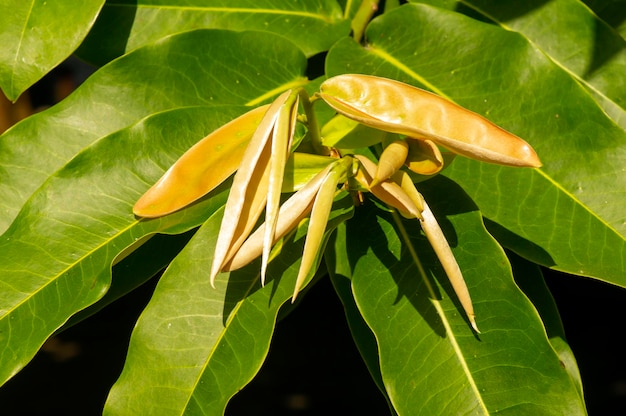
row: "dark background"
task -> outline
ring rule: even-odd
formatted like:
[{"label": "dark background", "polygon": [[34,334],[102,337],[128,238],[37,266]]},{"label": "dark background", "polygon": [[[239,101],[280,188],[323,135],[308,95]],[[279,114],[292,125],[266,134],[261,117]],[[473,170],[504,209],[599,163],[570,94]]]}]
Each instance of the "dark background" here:
[{"label": "dark background", "polygon": [[[304,296],[300,305],[278,325],[266,363],[255,379],[230,402],[227,415],[319,415],[360,414],[383,415],[390,414],[385,401],[372,381],[351,339],[340,303],[328,278],[323,278]],[[0,414],[20,416],[33,415],[83,416],[100,415],[108,391],[122,369],[128,342],[134,322],[151,295],[156,278],[132,294],[110,305],[99,313],[62,333],[49,342],[28,366],[0,389]],[[583,380],[589,415],[608,416],[626,415],[626,369],[625,344],[621,334],[626,300],[626,291],[590,280],[546,271],[546,278],[560,309],[570,345],[576,355]]]},{"label": "dark background", "polygon": [[[278,325],[266,363],[257,377],[232,400],[227,409],[227,415],[279,415],[390,414],[385,400],[371,380],[350,336],[341,305],[328,279],[324,278],[304,296],[300,305]],[[113,303],[97,314],[49,340],[31,363],[0,389],[0,416],[52,415],[75,416],[100,415],[108,392],[121,371],[134,322],[149,299],[156,282],[155,278],[131,294]],[[568,341],[577,358],[584,385],[589,414],[601,416],[626,415],[626,344],[621,335],[626,308],[626,291],[600,282],[544,270],[546,280],[556,300],[565,328]],[[89,74],[90,69],[71,59],[33,87],[21,104],[32,109],[40,109],[59,101]],[[313,58],[310,68],[320,68],[324,56]]]}]

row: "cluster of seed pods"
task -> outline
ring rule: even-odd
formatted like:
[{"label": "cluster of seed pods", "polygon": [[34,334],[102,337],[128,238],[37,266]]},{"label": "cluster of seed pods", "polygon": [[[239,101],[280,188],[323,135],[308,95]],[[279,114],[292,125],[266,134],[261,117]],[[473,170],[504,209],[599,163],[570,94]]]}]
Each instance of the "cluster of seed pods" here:
[{"label": "cluster of seed pods", "polygon": [[[340,186],[368,191],[406,217],[417,219],[437,255],[474,330],[478,331],[470,295],[458,265],[446,240],[430,209],[404,168],[422,175],[433,175],[442,169],[445,158],[441,150],[487,162],[520,167],[538,167],[542,165],[530,144],[478,115],[434,94],[394,80],[366,75],[347,74],[330,78],[323,82],[314,100],[321,99],[337,112],[339,117],[379,131],[394,133],[396,138],[386,144],[376,163],[362,155],[353,155],[340,148],[330,149],[323,145],[309,98],[303,90],[287,90],[270,105],[253,109],[210,134],[187,151],[136,203],[133,210],[136,216],[151,218],[168,214],[184,207],[205,195],[235,172],[217,241],[210,276],[212,285],[218,273],[239,269],[261,256],[261,280],[263,284],[272,246],[309,216],[309,221],[302,258],[293,295],[294,300],[312,269],[319,253],[333,201]],[[301,100],[303,105],[313,149],[319,154],[292,152],[294,135]],[[298,178],[287,186],[283,181],[287,164],[296,168],[289,175]],[[317,168],[314,175],[298,174],[298,165]],[[293,193],[281,206],[280,201],[283,192]],[[265,216],[264,224],[254,229],[263,212]]]}]

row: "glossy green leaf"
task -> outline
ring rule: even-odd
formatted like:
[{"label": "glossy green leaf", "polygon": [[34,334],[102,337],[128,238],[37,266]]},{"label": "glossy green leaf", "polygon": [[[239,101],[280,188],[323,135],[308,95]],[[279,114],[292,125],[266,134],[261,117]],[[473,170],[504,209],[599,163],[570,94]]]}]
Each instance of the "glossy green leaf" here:
[{"label": "glossy green leaf", "polygon": [[341,224],[337,229],[335,233],[331,238],[325,252],[325,257],[328,272],[334,288],[344,307],[347,322],[349,326],[352,337],[370,373],[373,380],[384,396],[388,403],[391,411],[393,411],[393,407],[386,392],[380,369],[378,348],[375,335],[368,326],[360,312],[357,306],[353,296],[350,279],[344,275],[336,274],[335,268],[338,263],[337,255],[345,255],[343,244],[346,240],[345,234],[346,230],[345,224]]},{"label": "glossy green leaf", "polygon": [[154,220],[139,220],[132,215],[132,207],[137,198],[192,144],[212,130],[246,111],[246,107],[190,107],[158,114],[135,125],[103,138],[80,153],[63,168],[50,177],[25,205],[16,219],[0,239],[0,284],[2,294],[0,308],[0,380],[4,382],[29,361],[49,335],[65,323],[70,316],[100,299],[109,288],[112,262],[121,251],[152,233],[181,233],[200,224],[225,202],[228,186],[217,188],[212,195],[186,210]]},{"label": "glossy green leaf", "polygon": [[626,79],[623,72],[626,67],[626,42],[623,37],[595,14],[581,0],[553,0],[538,2],[521,2],[514,0],[472,0],[466,1],[428,0],[419,2],[454,9],[475,17],[493,22],[507,30],[516,31],[527,39],[584,86],[603,108],[622,128],[626,128]]},{"label": "glossy green leaf", "polygon": [[[104,415],[151,414],[222,414],[229,399],[253,378],[260,367],[267,353],[279,309],[292,295],[299,264],[306,227],[302,227],[289,242],[283,245],[279,256],[269,264],[265,288],[260,286],[258,261],[239,271],[218,274],[215,290],[209,284],[209,271],[222,216],[220,211],[206,222],[179,256],[170,266],[160,281],[149,305],[141,316],[133,333],[126,365],[120,378],[111,391],[105,409]],[[328,230],[332,230],[351,215],[352,207],[351,198],[345,193],[343,198],[336,204]]]},{"label": "glossy green leaf", "polygon": [[371,128],[338,114],[323,126],[321,130],[322,139],[325,146],[336,147],[342,149],[351,149],[363,147],[368,147],[382,142],[388,133],[381,130]]},{"label": "glossy green leaf", "polygon": [[[99,138],[131,124],[148,115],[174,108],[197,105],[228,104],[257,105],[270,100],[278,93],[291,87],[301,86],[307,82],[303,75],[306,64],[305,56],[292,44],[283,38],[273,34],[256,32],[233,32],[218,30],[199,30],[170,37],[156,44],[144,47],[102,68],[92,76],[72,95],[52,108],[24,120],[0,137],[0,232],[6,229],[28,197],[56,170],[63,166],[80,150]],[[237,71],[227,70],[236,67]]]},{"label": "glossy green leaf", "polygon": [[86,36],[105,1],[99,0],[72,1],[68,0],[47,1],[41,0],[7,0],[0,3],[0,60],[0,88],[10,100],[15,101],[23,92],[73,53]]},{"label": "glossy green leaf", "polygon": [[605,22],[615,29],[617,32],[621,34],[622,38],[626,39],[626,1],[622,0],[614,0],[610,1],[602,0],[584,0],[584,3],[589,7]]},{"label": "glossy green leaf", "polygon": [[115,264],[112,268],[112,278],[110,287],[105,295],[95,303],[71,317],[59,331],[63,331],[69,327],[97,313],[105,307],[136,289],[147,282],[166,267],[176,256],[197,230],[193,229],[185,233],[172,235],[164,234],[152,234],[140,246],[136,248],[125,258],[117,263],[119,256],[114,260]]},{"label": "glossy green leaf", "polygon": [[565,331],[555,302],[544,280],[540,267],[508,251],[507,255],[511,263],[515,280],[517,284],[535,306],[543,321],[547,335],[554,349],[559,356],[562,365],[567,370],[578,389],[580,397],[583,398],[583,387],[581,378],[574,355],[566,340]]},{"label": "glossy green leaf", "polygon": [[353,221],[346,223],[345,233],[338,233],[336,263],[332,269],[336,279],[351,279],[354,299],[365,320],[376,336],[380,357],[380,368],[388,395],[399,415],[470,414],[475,415],[502,414],[583,415],[585,410],[575,382],[561,365],[559,358],[546,336],[541,320],[532,305],[515,284],[504,252],[486,231],[476,208],[459,187],[447,178],[439,177],[425,183],[421,190],[429,202],[453,247],[454,254],[464,271],[469,288],[474,298],[478,323],[482,331],[479,336],[473,333],[448,281],[415,220],[400,220],[399,216],[381,211],[369,204],[359,208]]},{"label": "glossy green leaf", "polygon": [[313,0],[289,2],[282,2],[275,0],[210,0],[118,0],[107,2],[100,16],[79,52],[80,56],[89,61],[102,64],[139,47],[174,33],[201,28],[225,29],[238,31],[253,30],[273,32],[291,40],[308,56],[327,50],[335,41],[347,35],[350,30],[349,21],[344,18],[341,10],[335,0]]},{"label": "glossy green leaf", "polygon": [[[460,184],[477,203],[482,213],[496,225],[490,228],[507,247],[536,262],[553,268],[600,279],[626,287],[626,218],[622,207],[626,196],[626,177],[623,173],[626,159],[626,134],[598,106],[592,95],[567,71],[549,59],[522,35],[454,13],[422,5],[404,5],[371,22],[366,34],[368,41],[366,49],[349,40],[341,41],[331,50],[327,59],[328,75],[359,72],[388,77],[430,89],[486,117],[529,142],[545,164],[541,169],[519,169],[493,166],[458,157],[443,174]],[[480,48],[467,48],[468,44],[482,45]],[[407,37],[416,40],[408,45]]]},{"label": "glossy green leaf", "polygon": [[322,170],[336,159],[330,157],[317,155],[306,153],[294,152],[287,161],[285,169],[285,176],[283,180],[283,192],[291,192],[299,190],[318,174]]}]

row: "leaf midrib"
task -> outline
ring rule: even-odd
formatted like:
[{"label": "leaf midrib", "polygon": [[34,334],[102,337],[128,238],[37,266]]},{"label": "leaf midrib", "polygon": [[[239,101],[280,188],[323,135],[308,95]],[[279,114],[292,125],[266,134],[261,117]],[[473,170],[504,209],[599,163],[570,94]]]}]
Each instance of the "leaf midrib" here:
[{"label": "leaf midrib", "polygon": [[13,95],[15,88],[15,82],[14,82],[17,71],[16,71],[18,59],[21,50],[24,42],[24,38],[27,31],[26,29],[31,19],[35,2],[36,1],[32,0],[27,14],[27,18],[24,20],[24,24],[21,32],[19,41],[17,45],[13,62],[10,80],[9,88],[10,94],[8,91],[7,94]]},{"label": "leaf midrib", "polygon": [[331,17],[318,13],[280,9],[254,8],[235,7],[231,8],[227,7],[188,6],[150,5],[140,4],[136,5],[107,3],[105,7],[116,8],[151,9],[186,11],[194,11],[210,13],[239,14],[268,14],[303,17],[319,20],[329,23],[334,21]]},{"label": "leaf midrib", "polygon": [[[48,279],[48,281],[44,284],[17,303],[3,315],[0,319],[4,319],[22,306],[27,302],[35,297],[49,286],[53,284],[62,276],[79,265],[90,256],[105,247],[139,223],[140,221],[136,220],[110,237],[111,238],[106,239],[100,244],[85,252],[73,262],[69,263],[64,269],[56,273]],[[115,256],[111,257],[111,263],[119,253],[115,252]]]},{"label": "leaf midrib", "polygon": [[460,364],[472,391],[478,401],[478,405],[484,414],[489,414],[489,412],[478,387],[465,358],[443,308],[434,289],[425,272],[416,250],[404,225],[397,211],[393,211],[392,216],[404,243],[408,249],[412,259],[418,270],[421,279],[427,289],[431,303],[437,312],[443,326],[448,337],[449,342]]},{"label": "leaf midrib", "polygon": [[[505,30],[519,34],[531,45],[543,53],[543,55],[569,75],[580,84],[586,88],[594,92],[599,96],[626,112],[626,108],[623,107],[610,98],[604,93],[572,71],[567,67],[548,53],[536,43],[523,33],[514,29],[479,7],[465,0],[457,0],[462,4],[471,9],[484,16],[498,25]],[[609,117],[616,125],[618,124],[613,119]]]},{"label": "leaf midrib", "polygon": [[[380,48],[375,48],[371,46],[367,49],[375,55],[388,62],[437,94],[458,105],[455,101],[441,90],[397,59],[390,54]],[[624,240],[624,236],[614,227],[608,223],[587,205],[577,198],[552,177],[543,170],[539,168],[534,168],[533,170],[555,186],[555,188],[564,194],[569,198],[577,205],[581,207],[592,216],[621,239]],[[615,121],[609,118],[610,121],[615,124]],[[583,89],[584,92],[588,94],[587,90]]]}]

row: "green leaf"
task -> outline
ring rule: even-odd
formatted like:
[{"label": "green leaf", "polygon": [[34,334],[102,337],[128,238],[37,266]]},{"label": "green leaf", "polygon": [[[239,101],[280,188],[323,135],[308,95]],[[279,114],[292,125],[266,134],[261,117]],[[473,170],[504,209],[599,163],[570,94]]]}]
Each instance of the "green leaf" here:
[{"label": "green leaf", "polygon": [[578,0],[553,0],[541,2],[521,2],[513,0],[496,1],[488,0],[453,1],[445,0],[429,0],[417,2],[455,9],[480,19],[486,19],[506,29],[518,32],[536,46],[552,60],[588,89],[602,107],[622,128],[626,128],[626,78],[623,73],[626,66],[626,43],[621,35],[603,21],[582,2]]},{"label": "green leaf", "polygon": [[255,30],[271,32],[283,36],[296,44],[308,57],[326,50],[335,42],[348,34],[350,30],[349,22],[343,18],[342,11],[335,0],[311,0],[295,2],[282,2],[274,0],[258,0],[253,2],[246,0],[183,0],[156,1],[152,0],[120,0],[107,2],[88,37],[78,52],[81,57],[92,62],[102,64],[137,48],[174,33],[201,28],[225,29],[238,31],[247,30]]},{"label": "green leaf", "polygon": [[609,2],[605,0],[584,0],[584,3],[589,7],[602,19],[619,33],[620,33],[622,37],[626,39],[626,21],[624,13],[626,1],[622,0],[614,0]]},{"label": "green leaf", "polygon": [[342,270],[340,267],[344,266],[343,262],[348,258],[345,245],[346,239],[346,224],[341,224],[334,235],[332,236],[325,253],[325,258],[329,275],[335,290],[343,305],[345,312],[347,322],[352,336],[373,380],[384,396],[391,410],[393,411],[393,406],[387,394],[381,372],[379,361],[379,353],[375,335],[367,325],[356,304],[352,292],[350,279],[344,275],[336,274],[336,269]]},{"label": "green leaf", "polygon": [[115,260],[112,270],[111,284],[106,294],[95,303],[72,316],[59,330],[59,333],[95,314],[113,302],[121,298],[147,282],[168,265],[182,249],[196,231],[194,229],[182,234],[169,235],[161,234],[151,234],[146,241],[140,240],[141,244],[137,249],[131,245],[128,249],[135,249],[125,258],[118,263],[119,254]]},{"label": "green leaf", "polygon": [[[474,299],[478,323],[482,333],[474,334],[433,251],[419,231],[418,221],[401,220],[397,214],[388,214],[367,204],[356,211],[355,221],[347,223],[345,237],[346,253],[338,253],[335,274],[341,278],[351,278],[354,298],[365,320],[375,334],[380,352],[380,366],[387,392],[398,414],[519,414],[566,415],[586,414],[575,383],[560,363],[559,358],[546,337],[542,323],[532,305],[515,285],[507,259],[502,250],[484,228],[480,213],[459,187],[443,176],[438,176],[421,187],[451,244]],[[424,267],[425,275],[420,274],[417,261]]]},{"label": "green leaf", "polygon": [[307,82],[303,75],[306,65],[306,58],[295,46],[283,38],[273,34],[257,32],[235,32],[216,30],[199,30],[170,37],[156,44],[143,47],[102,68],[88,79],[74,94],[52,108],[28,118],[0,136],[0,233],[6,229],[28,197],[55,171],[60,168],[82,149],[99,138],[125,127],[148,115],[170,109],[196,105],[237,104],[257,105],[271,99],[275,94],[291,87],[301,86]]},{"label": "green leaf", "polygon": [[544,280],[540,268],[536,265],[512,253],[507,253],[513,269],[513,273],[517,284],[535,306],[543,321],[550,342],[559,356],[562,366],[564,366],[576,384],[580,397],[583,398],[583,390],[582,381],[574,355],[566,341],[565,333],[556,304]]},{"label": "green leaf", "polygon": [[[461,185],[478,205],[483,215],[497,225],[496,236],[503,244],[532,261],[560,270],[600,279],[626,287],[626,223],[622,207],[626,194],[626,177],[623,172],[626,155],[626,134],[600,109],[592,96],[569,73],[549,59],[520,34],[474,20],[462,15],[422,5],[404,5],[373,21],[366,32],[368,43],[366,49],[349,40],[338,42],[329,53],[327,60],[328,75],[352,72],[368,73],[392,78],[429,89],[481,114],[531,143],[545,165],[540,169],[519,169],[495,166],[458,157],[443,174]],[[481,48],[467,48],[471,44]],[[409,37],[416,42],[407,43]]]},{"label": "green leaf", "polygon": [[11,101],[15,101],[23,92],[73,53],[85,37],[95,20],[105,0],[70,1],[66,0],[49,1],[37,0],[20,1],[16,0],[8,0],[0,3],[0,52],[0,87]]},{"label": "green leaf", "polygon": [[[219,274],[213,289],[209,282],[209,273],[223,211],[219,211],[204,224],[183,251],[171,264],[161,279],[149,304],[140,318],[133,333],[125,368],[110,393],[104,413],[108,415],[147,414],[222,414],[229,399],[252,379],[260,368],[267,353],[279,309],[292,296],[307,228],[302,226],[292,239],[284,243],[277,258],[269,263],[265,288],[260,286],[258,260],[241,270]],[[325,236],[352,214],[352,200],[345,192],[342,198],[336,202]]]},{"label": "green leaf", "polygon": [[67,165],[49,178],[29,200],[11,226],[0,238],[0,284],[2,295],[0,307],[0,382],[4,382],[28,362],[47,338],[67,321],[69,317],[100,299],[108,290],[111,279],[111,265],[115,257],[130,245],[143,242],[144,236],[154,233],[181,233],[199,225],[224,203],[228,187],[222,186],[188,209],[154,220],[137,220],[132,213],[132,206],[142,193],[192,144],[207,133],[244,112],[246,107],[192,107],[161,113],[100,140],[80,153]]}]

